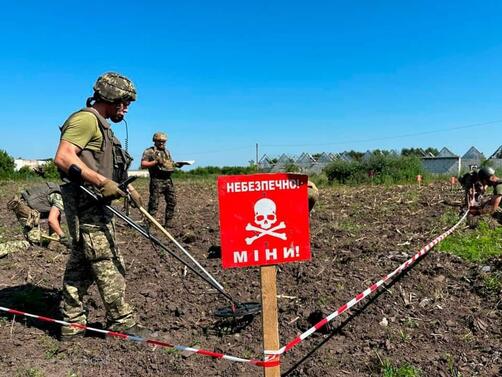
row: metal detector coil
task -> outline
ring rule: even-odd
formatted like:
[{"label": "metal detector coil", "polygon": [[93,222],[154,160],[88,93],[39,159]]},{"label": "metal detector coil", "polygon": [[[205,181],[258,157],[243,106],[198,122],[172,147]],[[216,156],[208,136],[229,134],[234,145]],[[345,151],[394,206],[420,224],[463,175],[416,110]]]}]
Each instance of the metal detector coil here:
[{"label": "metal detector coil", "polygon": [[235,318],[249,316],[253,316],[259,314],[261,311],[261,304],[256,302],[250,302],[246,303],[240,303],[234,306],[221,308],[215,310],[214,315],[221,318],[228,318],[233,317]]}]

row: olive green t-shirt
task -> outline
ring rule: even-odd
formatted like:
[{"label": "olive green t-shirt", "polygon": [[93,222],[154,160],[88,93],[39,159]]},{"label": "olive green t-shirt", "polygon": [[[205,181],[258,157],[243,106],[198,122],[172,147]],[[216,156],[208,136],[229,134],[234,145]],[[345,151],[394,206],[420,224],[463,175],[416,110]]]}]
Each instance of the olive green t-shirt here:
[{"label": "olive green t-shirt", "polygon": [[502,195],[502,183],[499,183],[495,185],[493,189],[493,194],[497,196],[500,195]]},{"label": "olive green t-shirt", "polygon": [[63,125],[61,139],[69,142],[77,146],[82,149],[88,149],[94,151],[98,151],[102,149],[103,137],[98,125],[98,121],[95,115],[86,111],[80,111],[70,116]]}]

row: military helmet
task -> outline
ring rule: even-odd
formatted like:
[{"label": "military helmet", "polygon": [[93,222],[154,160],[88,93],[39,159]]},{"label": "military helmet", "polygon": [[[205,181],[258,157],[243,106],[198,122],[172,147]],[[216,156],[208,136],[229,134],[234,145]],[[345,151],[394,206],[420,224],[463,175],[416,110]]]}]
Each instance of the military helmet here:
[{"label": "military helmet", "polygon": [[135,101],[137,94],[133,83],[126,77],[114,72],[108,72],[99,77],[94,85],[94,98],[109,102]]},{"label": "military helmet", "polygon": [[167,134],[163,132],[155,132],[153,136],[153,141],[167,141]]},{"label": "military helmet", "polygon": [[488,180],[491,176],[495,175],[495,170],[491,167],[481,167],[483,168],[479,169],[478,174],[479,179],[484,180]]}]

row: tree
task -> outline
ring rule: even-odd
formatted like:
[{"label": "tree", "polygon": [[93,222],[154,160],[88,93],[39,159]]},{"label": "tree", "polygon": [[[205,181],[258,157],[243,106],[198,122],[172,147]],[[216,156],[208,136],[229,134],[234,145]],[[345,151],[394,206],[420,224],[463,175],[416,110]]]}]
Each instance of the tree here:
[{"label": "tree", "polygon": [[14,160],[6,151],[2,150],[0,150],[0,178],[4,178],[11,177],[15,172],[15,165]]}]

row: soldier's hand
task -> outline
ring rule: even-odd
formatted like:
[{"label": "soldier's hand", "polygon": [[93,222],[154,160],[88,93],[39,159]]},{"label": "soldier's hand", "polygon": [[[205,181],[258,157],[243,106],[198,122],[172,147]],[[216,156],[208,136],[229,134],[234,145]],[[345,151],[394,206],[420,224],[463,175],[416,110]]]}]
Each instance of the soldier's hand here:
[{"label": "soldier's hand", "polygon": [[131,185],[129,185],[128,190],[131,203],[131,204],[137,208],[143,207],[143,200],[141,196],[135,188]]},{"label": "soldier's hand", "polygon": [[157,165],[161,167],[165,166],[164,165],[164,161],[163,158],[159,155],[157,155],[155,159]]},{"label": "soldier's hand", "polygon": [[118,183],[112,180],[108,179],[107,178],[99,188],[101,194],[104,199],[115,199],[126,196],[126,193],[120,189]]},{"label": "soldier's hand", "polygon": [[70,242],[69,238],[65,235],[61,235],[63,236],[60,236],[59,241],[61,244],[68,248],[70,248]]}]

